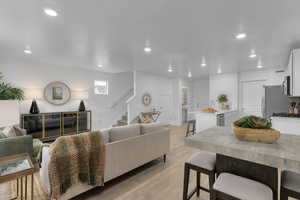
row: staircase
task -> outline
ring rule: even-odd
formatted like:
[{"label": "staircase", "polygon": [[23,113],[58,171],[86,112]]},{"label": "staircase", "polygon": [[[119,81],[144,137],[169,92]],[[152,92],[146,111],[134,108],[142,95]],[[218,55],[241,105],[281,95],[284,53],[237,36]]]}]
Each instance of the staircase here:
[{"label": "staircase", "polygon": [[113,122],[112,127],[124,126],[128,124],[128,118],[127,105],[127,101],[133,94],[133,88],[130,88],[130,89],[126,91],[114,102],[110,108],[110,112],[112,113],[112,117],[111,121]]}]

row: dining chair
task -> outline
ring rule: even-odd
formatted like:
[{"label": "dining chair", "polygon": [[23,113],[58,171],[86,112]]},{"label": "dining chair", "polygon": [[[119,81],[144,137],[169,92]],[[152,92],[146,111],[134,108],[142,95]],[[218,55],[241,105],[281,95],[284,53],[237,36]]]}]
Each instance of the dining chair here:
[{"label": "dining chair", "polygon": [[[214,185],[215,177],[215,172],[216,154],[211,153],[207,152],[199,152],[194,154],[193,154],[189,160],[185,162],[184,175],[183,197],[183,200],[187,200],[191,199],[194,194],[197,193],[197,197],[201,196],[200,195],[200,190],[206,191],[207,192],[211,194],[213,183]],[[192,192],[188,194],[190,172],[192,170],[196,171],[196,186],[192,191]],[[205,174],[208,175],[209,181],[209,188],[202,187],[201,184],[201,174]]]},{"label": "dining chair", "polygon": [[218,176],[213,186],[212,195],[212,200],[241,200],[239,199],[248,200],[278,200],[278,169],[272,167],[259,164],[219,154],[217,154],[216,159],[216,172]]},{"label": "dining chair", "polygon": [[196,120],[189,120],[187,123],[186,137],[188,137],[191,132],[193,136],[196,132]]},{"label": "dining chair", "polygon": [[297,198],[295,199],[300,199],[300,174],[294,172],[288,171],[283,171],[281,174],[281,190],[280,192],[281,200],[288,200],[288,197]]}]

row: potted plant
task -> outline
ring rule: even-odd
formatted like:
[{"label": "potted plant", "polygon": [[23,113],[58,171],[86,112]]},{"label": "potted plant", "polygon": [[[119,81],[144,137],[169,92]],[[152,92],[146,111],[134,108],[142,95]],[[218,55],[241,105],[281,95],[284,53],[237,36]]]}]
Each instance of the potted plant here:
[{"label": "potted plant", "polygon": [[24,98],[24,94],[22,90],[23,89],[13,87],[11,84],[7,83],[3,80],[4,77],[0,71],[0,108],[1,112],[0,119],[0,127],[3,127],[13,125],[18,123],[19,121],[19,100],[23,100]]},{"label": "potted plant", "polygon": [[228,98],[226,94],[221,94],[217,97],[217,101],[219,104],[219,106],[221,110],[225,110],[227,108],[226,104],[228,103]]},{"label": "potted plant", "polygon": [[280,136],[280,132],[271,128],[272,127],[272,123],[268,120],[260,117],[251,115],[252,116],[245,116],[234,122],[234,125],[233,130],[235,135],[239,140],[248,141],[260,142],[267,143],[272,143],[278,140]]},{"label": "potted plant", "polygon": [[1,72],[0,73],[0,100],[23,100],[24,98],[24,93],[22,89],[13,87],[10,83],[7,83],[3,81],[4,76],[3,76]]}]

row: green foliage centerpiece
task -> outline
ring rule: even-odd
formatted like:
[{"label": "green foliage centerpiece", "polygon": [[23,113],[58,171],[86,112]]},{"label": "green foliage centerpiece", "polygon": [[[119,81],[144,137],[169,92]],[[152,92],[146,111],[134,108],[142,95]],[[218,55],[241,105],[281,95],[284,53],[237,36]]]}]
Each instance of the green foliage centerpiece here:
[{"label": "green foliage centerpiece", "polygon": [[24,98],[24,93],[22,89],[13,87],[10,83],[5,83],[3,79],[4,77],[0,71],[0,100],[23,100]]},{"label": "green foliage centerpiece", "polygon": [[234,126],[233,128],[235,136],[240,140],[245,141],[261,142],[266,143],[273,143],[278,140],[280,136],[280,132],[271,128],[272,127],[272,123],[268,120],[260,117],[251,115],[251,116],[242,117],[242,118],[234,122]]},{"label": "green foliage centerpiece", "polygon": [[221,94],[217,97],[217,101],[219,104],[219,106],[221,110],[225,110],[226,109],[226,105],[228,102],[228,98],[226,94]]}]

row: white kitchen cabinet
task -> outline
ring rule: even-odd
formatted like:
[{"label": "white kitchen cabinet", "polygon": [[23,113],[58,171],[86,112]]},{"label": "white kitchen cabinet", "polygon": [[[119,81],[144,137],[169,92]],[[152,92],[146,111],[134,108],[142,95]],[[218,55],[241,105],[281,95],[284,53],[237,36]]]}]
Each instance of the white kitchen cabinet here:
[{"label": "white kitchen cabinet", "polygon": [[300,135],[300,118],[280,117],[273,117],[271,118],[272,122],[272,128],[277,130],[284,134]]},{"label": "white kitchen cabinet", "polygon": [[293,50],[290,56],[289,62],[288,65],[288,74],[290,75],[291,81],[291,85],[290,89],[291,93],[291,96],[296,96],[296,97],[300,96],[300,49],[297,49]]}]

